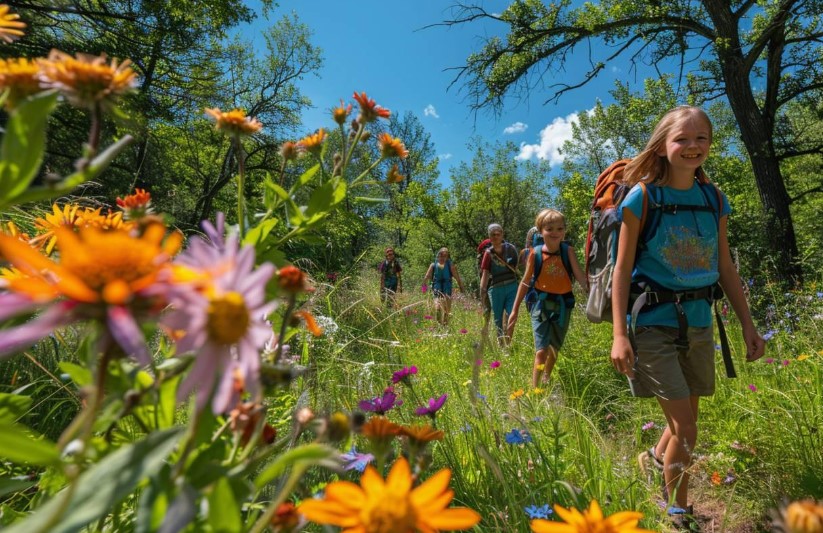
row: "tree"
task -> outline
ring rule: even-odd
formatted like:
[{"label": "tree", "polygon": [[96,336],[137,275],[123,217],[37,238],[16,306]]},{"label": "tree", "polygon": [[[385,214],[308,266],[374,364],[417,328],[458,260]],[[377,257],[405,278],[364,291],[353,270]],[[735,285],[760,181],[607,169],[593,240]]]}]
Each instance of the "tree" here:
[{"label": "tree", "polygon": [[[573,8],[570,0],[546,4],[539,0],[516,0],[500,14],[493,14],[476,5],[456,4],[454,18],[443,23],[450,26],[485,18],[509,25],[507,38],[489,37],[480,51],[469,56],[455,81],[462,81],[475,109],[500,109],[507,94],[526,95],[534,89],[549,89],[553,100],[594,80],[609,64],[619,58],[635,65],[645,63],[665,71],[672,62],[678,66],[680,79],[687,78],[689,88],[709,100],[726,96],[739,127],[741,138],[751,163],[768,224],[769,244],[778,259],[779,271],[787,281],[802,282],[797,240],[790,210],[793,200],[788,193],[781,163],[795,156],[823,152],[823,141],[798,150],[791,144],[775,143],[776,129],[789,104],[814,94],[823,86],[823,66],[820,62],[823,6],[821,0],[672,0],[666,1],[604,0]],[[571,81],[565,69],[573,59],[579,61],[578,48],[588,49],[590,70]],[[548,81],[562,72],[564,81]]]}]

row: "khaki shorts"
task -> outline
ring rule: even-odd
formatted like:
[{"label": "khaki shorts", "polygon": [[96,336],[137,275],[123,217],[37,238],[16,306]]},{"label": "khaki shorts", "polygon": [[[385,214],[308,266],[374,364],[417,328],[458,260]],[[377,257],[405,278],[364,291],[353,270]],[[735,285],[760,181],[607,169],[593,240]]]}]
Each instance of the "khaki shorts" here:
[{"label": "khaki shorts", "polygon": [[637,355],[634,368],[635,378],[629,380],[632,395],[640,397],[659,397],[664,399],[675,400],[695,396],[711,396],[715,389],[715,345],[712,327],[698,328],[688,328],[689,349],[685,352],[679,352],[674,342],[678,335],[677,328],[658,326],[637,328],[635,338],[637,346]]}]

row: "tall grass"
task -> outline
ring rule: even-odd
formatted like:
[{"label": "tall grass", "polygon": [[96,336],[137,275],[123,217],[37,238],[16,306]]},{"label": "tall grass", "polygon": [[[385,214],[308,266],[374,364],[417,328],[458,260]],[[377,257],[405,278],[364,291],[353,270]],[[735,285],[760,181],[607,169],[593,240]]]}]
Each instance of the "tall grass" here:
[{"label": "tall grass", "polygon": [[[527,506],[547,503],[581,507],[596,498],[608,513],[626,509],[639,509],[647,516],[641,524],[655,530],[665,529],[659,506],[660,479],[645,479],[637,469],[636,454],[654,443],[666,424],[655,401],[631,398],[625,380],[614,372],[608,360],[611,346],[611,326],[589,324],[578,305],[551,384],[542,390],[529,390],[533,352],[528,320],[521,320],[509,352],[481,338],[482,319],[478,305],[466,297],[456,297],[449,327],[436,326],[431,299],[420,293],[400,295],[393,309],[379,302],[377,277],[365,271],[344,290],[330,288],[317,294],[316,308],[336,325],[334,334],[313,345],[313,405],[320,410],[356,409],[358,400],[376,396],[389,385],[392,372],[413,364],[420,369],[411,387],[397,386],[405,404],[387,413],[392,420],[406,424],[414,422],[413,408],[446,392],[450,397],[434,422],[446,435],[433,449],[434,466],[452,468],[456,504],[473,507],[483,515],[482,531],[528,531]],[[823,378],[823,336],[817,323],[823,308],[823,298],[816,292],[795,296],[808,304],[802,309],[793,308],[791,326],[785,325],[770,338],[765,359],[745,364],[740,327],[732,317],[727,325],[739,377],[726,380],[718,358],[717,393],[702,402],[696,460],[692,470],[692,488],[698,511],[703,508],[718,516],[714,524],[724,531],[763,529],[769,510],[785,498],[823,497]],[[529,442],[518,444],[506,441],[513,431]],[[491,361],[501,361],[499,368],[490,369]],[[787,311],[776,306],[773,315]]]}]

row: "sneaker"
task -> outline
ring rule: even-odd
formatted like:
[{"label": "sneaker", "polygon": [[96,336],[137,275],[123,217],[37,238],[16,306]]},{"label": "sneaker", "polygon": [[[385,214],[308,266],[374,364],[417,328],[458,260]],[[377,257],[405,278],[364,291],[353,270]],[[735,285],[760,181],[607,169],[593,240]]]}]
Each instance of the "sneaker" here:
[{"label": "sneaker", "polygon": [[674,528],[679,531],[699,533],[701,530],[693,511],[693,506],[691,505],[684,508],[674,506],[667,508],[667,514]]}]

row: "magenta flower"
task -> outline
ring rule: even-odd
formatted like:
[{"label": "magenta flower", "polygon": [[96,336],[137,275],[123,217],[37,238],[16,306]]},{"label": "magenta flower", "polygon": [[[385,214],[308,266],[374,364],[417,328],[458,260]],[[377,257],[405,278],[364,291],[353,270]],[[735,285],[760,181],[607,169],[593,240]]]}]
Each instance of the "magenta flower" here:
[{"label": "magenta flower", "polygon": [[171,332],[183,332],[183,336],[177,340],[176,351],[179,355],[194,353],[194,365],[178,389],[178,397],[182,399],[196,389],[196,408],[201,411],[211,397],[213,413],[226,413],[238,400],[242,389],[257,397],[262,393],[260,381],[260,354],[271,337],[272,329],[265,319],[275,308],[275,302],[265,302],[265,285],[274,273],[273,265],[266,263],[255,269],[255,252],[252,246],[240,247],[236,235],[224,241],[222,217],[218,215],[217,228],[206,222],[203,227],[210,240],[197,237],[192,239],[190,247],[180,257],[177,263],[193,272],[197,281],[187,285],[179,285],[172,295],[173,309],[161,322]]},{"label": "magenta flower", "polygon": [[787,367],[790,363],[788,359],[784,359],[782,362],[782,366]]},{"label": "magenta flower", "polygon": [[415,410],[415,414],[419,416],[423,416],[427,415],[433,418],[435,418],[437,412],[444,404],[447,398],[447,394],[444,394],[437,399],[431,398],[428,401],[428,405],[426,405],[419,407]]},{"label": "magenta flower", "polygon": [[467,334],[468,332],[469,331],[465,328],[461,328],[459,331],[460,334]]},{"label": "magenta flower", "polygon": [[758,390],[756,386],[753,384],[749,384],[748,387],[750,391],[755,392]]},{"label": "magenta flower", "polygon": [[405,367],[402,369],[393,373],[392,378],[392,382],[395,384],[402,382],[406,384],[410,384],[410,376],[415,375],[419,372],[416,366],[411,366],[409,367]]},{"label": "magenta flower", "polygon": [[381,396],[378,396],[372,399],[361,400],[358,405],[363,411],[375,413],[379,415],[383,415],[388,411],[395,407],[402,405],[403,401],[398,399],[397,396],[392,387],[388,387]]},{"label": "magenta flower", "polygon": [[423,318],[427,320],[431,320],[433,317],[430,315],[425,315]]},{"label": "magenta flower", "polygon": [[490,368],[492,369],[496,369],[500,367],[501,366],[501,362],[499,360],[495,360],[490,363]]},{"label": "magenta flower", "polygon": [[650,421],[643,425],[641,429],[644,431],[647,431],[654,428],[655,427],[655,423],[652,421]]},{"label": "magenta flower", "polygon": [[774,358],[768,357],[770,358],[767,358],[763,361],[767,364],[771,364],[774,363]]}]

